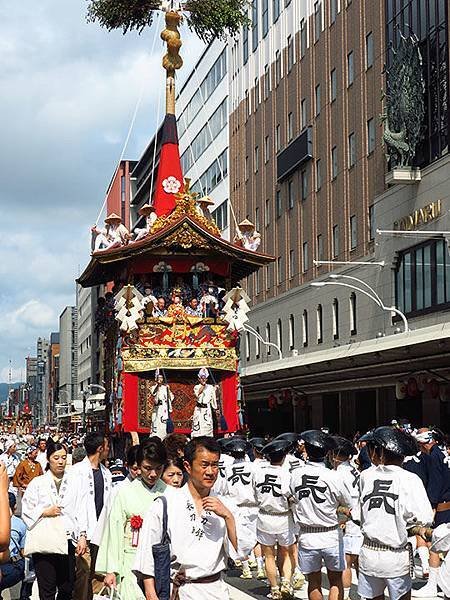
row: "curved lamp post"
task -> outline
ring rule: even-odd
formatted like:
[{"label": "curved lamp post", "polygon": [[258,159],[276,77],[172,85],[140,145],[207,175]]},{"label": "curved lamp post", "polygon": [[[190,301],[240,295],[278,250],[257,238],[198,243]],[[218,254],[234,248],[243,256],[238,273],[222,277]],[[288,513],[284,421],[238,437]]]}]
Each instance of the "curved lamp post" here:
[{"label": "curved lamp post", "polygon": [[343,277],[357,280],[358,282],[362,284],[371,291],[371,293],[355,285],[336,281],[314,282],[310,284],[313,287],[338,286],[348,288],[361,293],[368,297],[380,307],[384,312],[392,312],[398,315],[402,319],[404,326],[404,333],[408,333],[410,331],[407,319],[403,312],[395,307],[386,307],[376,292],[367,283],[350,276],[338,276],[334,279]]}]

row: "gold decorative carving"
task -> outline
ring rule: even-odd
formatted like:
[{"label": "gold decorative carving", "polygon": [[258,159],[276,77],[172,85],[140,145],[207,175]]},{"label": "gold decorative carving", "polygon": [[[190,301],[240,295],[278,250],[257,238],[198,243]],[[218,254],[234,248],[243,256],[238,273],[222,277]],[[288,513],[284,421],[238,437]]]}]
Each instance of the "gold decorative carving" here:
[{"label": "gold decorative carving", "polygon": [[190,179],[185,177],[183,190],[174,195],[176,199],[176,205],[173,211],[168,215],[159,217],[153,225],[151,229],[151,235],[183,218],[184,216],[188,216],[198,223],[204,229],[217,236],[220,236],[220,230],[217,225],[200,214],[198,208],[196,200],[199,194],[190,190]]}]

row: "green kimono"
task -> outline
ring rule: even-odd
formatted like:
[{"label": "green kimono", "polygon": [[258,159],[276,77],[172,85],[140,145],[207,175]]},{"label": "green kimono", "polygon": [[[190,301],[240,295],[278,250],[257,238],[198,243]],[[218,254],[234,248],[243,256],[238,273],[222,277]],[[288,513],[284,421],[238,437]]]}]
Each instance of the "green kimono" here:
[{"label": "green kimono", "polygon": [[103,534],[96,563],[96,573],[115,573],[117,580],[117,590],[121,600],[145,600],[145,596],[137,585],[137,581],[132,569],[137,548],[132,543],[136,544],[138,533],[133,531],[129,520],[134,516],[139,516],[143,519],[153,500],[164,492],[166,485],[160,479],[151,490],[140,479],[136,479],[130,484],[121,486],[113,501]]}]

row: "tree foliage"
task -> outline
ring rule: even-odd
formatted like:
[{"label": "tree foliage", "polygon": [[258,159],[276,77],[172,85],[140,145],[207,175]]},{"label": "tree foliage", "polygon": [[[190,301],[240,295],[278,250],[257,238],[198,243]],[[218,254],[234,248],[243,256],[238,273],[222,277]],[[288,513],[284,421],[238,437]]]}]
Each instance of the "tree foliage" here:
[{"label": "tree foliage", "polygon": [[[186,0],[183,4],[183,14],[189,28],[200,38],[205,42],[209,42],[216,38],[223,38],[228,34],[233,35],[237,34],[242,26],[249,26],[248,10],[250,4],[249,0]],[[152,24],[154,13],[160,6],[160,1],[156,0],[88,0],[88,21],[97,22],[108,30],[121,29],[125,33],[134,30],[140,33],[147,27]]]}]

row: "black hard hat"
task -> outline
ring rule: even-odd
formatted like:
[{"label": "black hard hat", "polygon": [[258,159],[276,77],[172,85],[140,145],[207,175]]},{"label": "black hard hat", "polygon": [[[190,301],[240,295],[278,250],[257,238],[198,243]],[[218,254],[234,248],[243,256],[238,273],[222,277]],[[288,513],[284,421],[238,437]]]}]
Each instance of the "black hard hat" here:
[{"label": "black hard hat", "polygon": [[225,446],[226,451],[230,453],[245,453],[248,449],[249,446],[247,441],[241,438],[230,438]]},{"label": "black hard hat", "polygon": [[262,448],[267,444],[267,442],[264,438],[258,437],[254,437],[249,440],[250,445],[258,452],[261,452]]},{"label": "black hard hat", "polygon": [[300,438],[299,434],[298,433],[290,432],[286,432],[288,433],[283,433],[279,435],[274,439],[279,440],[286,440],[291,442],[291,444],[297,444]]},{"label": "black hard hat", "polygon": [[335,444],[334,440],[332,436],[320,430],[308,430],[302,433],[300,437],[304,442],[306,446],[310,446],[319,450],[323,450],[325,453],[335,448]]},{"label": "black hard hat", "polygon": [[376,446],[383,448],[399,456],[410,456],[415,455],[418,451],[418,446],[416,441],[412,436],[401,430],[387,426],[383,426],[374,430],[373,435],[373,440]]},{"label": "black hard hat", "polygon": [[355,455],[357,451],[353,443],[349,440],[341,436],[332,436],[335,443],[335,452],[336,452],[342,455],[350,456]]},{"label": "black hard hat", "polygon": [[286,455],[289,451],[292,445],[290,441],[280,439],[276,439],[265,445],[261,451],[263,455],[270,457],[276,455]]},{"label": "black hard hat", "polygon": [[232,438],[220,438],[216,440],[219,445],[221,452],[228,452],[228,445],[230,442]]},{"label": "black hard hat", "polygon": [[374,434],[373,430],[367,432],[360,437],[359,437],[357,441],[360,442],[372,442],[374,441],[373,432]]}]

